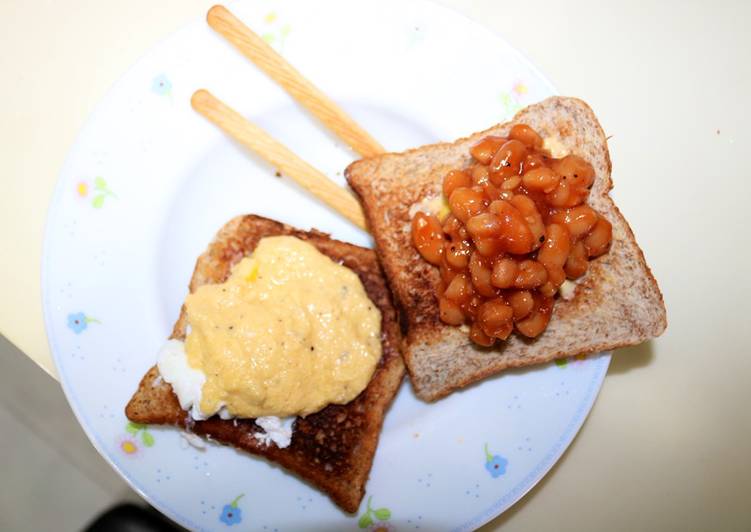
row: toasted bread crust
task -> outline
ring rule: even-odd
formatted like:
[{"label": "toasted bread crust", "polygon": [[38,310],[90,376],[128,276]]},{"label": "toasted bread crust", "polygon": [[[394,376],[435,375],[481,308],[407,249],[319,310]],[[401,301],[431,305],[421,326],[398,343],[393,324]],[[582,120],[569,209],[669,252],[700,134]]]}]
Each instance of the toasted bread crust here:
[{"label": "toasted bread crust", "polygon": [[[221,420],[216,416],[204,421],[194,421],[181,408],[171,386],[161,380],[156,365],[147,372],[125,410],[127,417],[134,422],[150,424],[171,424],[274,461],[304,478],[329,495],[334,502],[347,512],[355,512],[363,496],[386,409],[394,398],[404,374],[404,367],[399,351],[401,337],[396,313],[375,253],[371,250],[331,239],[328,235],[315,231],[305,232],[269,219],[249,215],[234,218],[221,229],[205,253],[198,258],[190,285],[190,292],[205,284],[223,282],[229,275],[234,264],[253,250],[262,237],[278,235],[292,235],[309,242],[326,255],[356,272],[360,278],[370,299],[378,306],[382,315],[382,357],[368,386],[356,399],[345,405],[331,405],[319,412],[296,420],[290,446],[284,449],[260,443],[254,436],[260,429],[252,419],[236,420]],[[184,340],[187,323],[184,307],[170,337]]]},{"label": "toasted bread crust", "polygon": [[[553,97],[523,109],[512,120],[454,142],[429,145],[401,153],[387,154],[354,162],[346,169],[345,176],[363,204],[389,284],[406,323],[406,334],[403,353],[416,394],[424,400],[435,400],[471,383],[506,369],[544,363],[557,358],[602,351],[639,343],[662,333],[667,323],[662,295],[628,224],[608,194],[612,187],[610,158],[605,135],[593,112],[585,102],[573,98]],[[556,138],[569,152],[582,156],[593,165],[596,175],[589,199],[590,204],[613,224],[613,241],[610,252],[591,262],[588,273],[578,282],[575,297],[570,301],[558,300],[548,329],[537,339],[530,340],[514,335],[499,347],[486,349],[474,345],[463,330],[440,322],[435,291],[439,278],[438,270],[421,258],[410,241],[410,207],[426,197],[440,194],[442,178],[449,170],[467,166],[470,162],[469,147],[487,135],[506,135],[515,123],[529,124],[543,136]]]}]

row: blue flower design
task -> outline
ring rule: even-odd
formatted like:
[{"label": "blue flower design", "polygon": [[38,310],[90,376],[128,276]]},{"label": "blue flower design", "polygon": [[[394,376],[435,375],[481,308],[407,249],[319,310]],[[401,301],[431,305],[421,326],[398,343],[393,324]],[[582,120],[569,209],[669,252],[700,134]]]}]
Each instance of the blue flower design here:
[{"label": "blue flower design", "polygon": [[67,320],[67,325],[74,333],[79,334],[87,329],[89,323],[96,322],[94,323],[99,323],[98,320],[87,317],[84,313],[80,312],[78,313],[72,313],[68,315]]},{"label": "blue flower design", "polygon": [[231,503],[224,506],[219,518],[221,522],[229,526],[239,524],[242,520],[242,510],[238,506],[238,502],[245,494],[241,494],[232,501]]},{"label": "blue flower design", "polygon": [[242,511],[238,508],[234,508],[229,504],[224,506],[220,518],[222,522],[229,526],[240,523],[242,520]]},{"label": "blue flower design", "polygon": [[487,442],[484,447],[486,458],[485,468],[494,479],[506,473],[507,465],[508,465],[508,460],[500,455],[491,455],[488,449]]},{"label": "blue flower design", "polygon": [[163,95],[171,95],[172,86],[171,82],[164,74],[160,74],[153,79],[152,84],[152,89],[156,94]]}]

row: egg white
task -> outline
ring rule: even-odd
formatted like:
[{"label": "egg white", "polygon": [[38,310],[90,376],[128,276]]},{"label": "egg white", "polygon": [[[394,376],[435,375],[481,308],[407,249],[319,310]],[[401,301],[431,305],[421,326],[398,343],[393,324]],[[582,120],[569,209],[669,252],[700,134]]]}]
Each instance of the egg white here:
[{"label": "egg white", "polygon": [[[171,385],[183,410],[188,411],[191,417],[196,420],[204,420],[216,414],[224,420],[234,418],[223,404],[218,405],[217,409],[211,412],[203,412],[200,406],[203,386],[206,381],[206,375],[200,370],[193,368],[189,365],[184,343],[178,340],[170,339],[163,345],[158,354],[157,366],[164,381]],[[273,443],[281,448],[287,447],[291,442],[294,421],[296,417],[281,418],[273,416],[264,416],[256,419],[256,424],[264,430],[255,434],[256,439],[267,445]]]}]

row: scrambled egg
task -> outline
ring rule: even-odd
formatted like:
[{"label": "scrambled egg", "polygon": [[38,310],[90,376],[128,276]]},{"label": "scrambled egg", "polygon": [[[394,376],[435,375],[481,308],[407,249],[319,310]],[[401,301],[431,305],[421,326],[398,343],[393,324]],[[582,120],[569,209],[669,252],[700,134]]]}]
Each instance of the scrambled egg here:
[{"label": "scrambled egg", "polygon": [[359,395],[368,384],[381,357],[381,314],[369,298],[357,274],[327,257],[310,244],[294,237],[280,236],[261,239],[253,255],[238,262],[227,282],[202,286],[186,298],[185,304],[190,329],[183,348],[192,374],[192,399],[180,397],[180,387],[172,383],[184,409],[193,402],[194,417],[206,417],[218,413],[223,417],[241,417],[246,418],[304,416],[318,411],[330,404],[346,404]]}]

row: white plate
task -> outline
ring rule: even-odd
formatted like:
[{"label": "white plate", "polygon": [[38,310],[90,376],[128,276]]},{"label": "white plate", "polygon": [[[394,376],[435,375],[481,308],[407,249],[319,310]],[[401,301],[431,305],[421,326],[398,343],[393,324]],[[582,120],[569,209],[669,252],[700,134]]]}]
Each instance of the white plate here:
[{"label": "white plate", "polygon": [[[51,347],[67,398],[95,447],[138,492],[171,518],[192,529],[223,530],[228,526],[256,530],[336,529],[469,530],[505,511],[549,470],[573,438],[593,404],[610,360],[607,355],[504,374],[430,405],[417,401],[406,381],[387,416],[363,504],[356,516],[343,514],[324,496],[274,465],[231,449],[212,445],[202,451],[184,444],[177,429],[129,426],[122,410],[173,325],[197,256],[224,222],[239,213],[257,213],[305,228],[316,227],[342,239],[369,246],[371,240],[228,139],[189,108],[189,97],[196,88],[209,88],[341,184],[341,172],[354,156],[295,105],[285,93],[199,20],[158,45],[114,86],[84,127],[63,168],[49,214],[43,262],[44,313]],[[518,108],[554,93],[550,83],[503,40],[458,14],[425,1],[257,0],[234,4],[233,10],[393,151],[461,136],[509,118]]]}]

